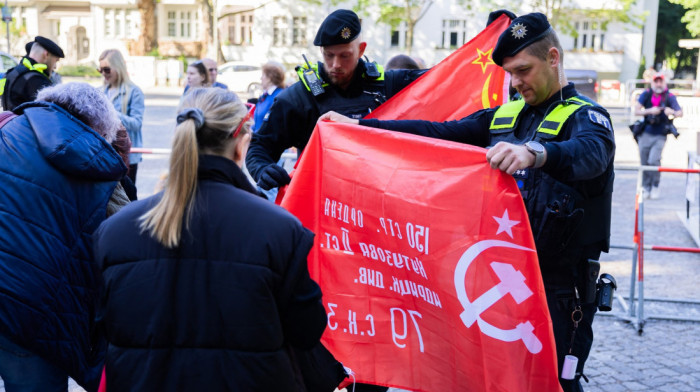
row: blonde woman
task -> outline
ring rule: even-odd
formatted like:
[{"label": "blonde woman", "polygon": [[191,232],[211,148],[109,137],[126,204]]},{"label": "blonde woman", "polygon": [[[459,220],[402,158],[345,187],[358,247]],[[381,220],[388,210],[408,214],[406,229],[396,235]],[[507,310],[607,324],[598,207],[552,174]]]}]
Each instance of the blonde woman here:
[{"label": "blonde woman", "polygon": [[[99,57],[99,66],[98,70],[104,78],[104,92],[112,103],[129,135],[133,147],[143,147],[142,136],[142,124],[144,109],[144,95],[141,89],[130,80],[126,67],[126,63],[121,53],[115,49],[107,49]],[[142,159],[141,153],[132,153],[128,156],[130,161],[128,176],[135,185],[138,164]]]},{"label": "blonde woman", "polygon": [[305,390],[296,381],[293,361],[288,353],[290,348],[309,349],[318,343],[327,322],[318,285],[309,277],[306,258],[313,242],[313,234],[288,212],[259,196],[241,169],[251,137],[251,113],[233,92],[217,88],[190,90],[179,107],[168,176],[164,191],[150,198],[132,203],[104,223],[96,232],[94,253],[105,280],[101,319],[109,342],[105,373],[107,390],[149,391],[158,390],[254,391]]}]

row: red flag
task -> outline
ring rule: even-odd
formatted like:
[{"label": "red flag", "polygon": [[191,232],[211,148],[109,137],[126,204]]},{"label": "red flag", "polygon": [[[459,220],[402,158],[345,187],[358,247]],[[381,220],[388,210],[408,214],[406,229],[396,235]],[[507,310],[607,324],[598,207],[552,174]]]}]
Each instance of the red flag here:
[{"label": "red flag", "polygon": [[492,53],[501,32],[509,26],[510,20],[506,15],[502,15],[478,35],[427,72],[412,84],[395,95],[365,118],[390,119],[419,119],[433,121],[444,121],[462,118],[478,110],[501,105],[508,98],[507,89],[504,90],[505,71],[493,62]]},{"label": "red flag", "polygon": [[486,165],[484,149],[452,142],[345,124],[320,123],[312,136],[282,204],[317,235],[309,260],[310,275],[321,285],[329,323],[322,342],[345,365],[356,372],[357,381],[422,391],[560,391],[551,325],[526,211],[513,178]]}]

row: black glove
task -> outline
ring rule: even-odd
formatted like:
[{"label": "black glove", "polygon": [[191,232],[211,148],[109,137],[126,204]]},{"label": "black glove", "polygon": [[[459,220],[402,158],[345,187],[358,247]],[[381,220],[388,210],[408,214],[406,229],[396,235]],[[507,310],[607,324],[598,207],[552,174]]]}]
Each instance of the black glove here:
[{"label": "black glove", "polygon": [[269,190],[276,187],[280,187],[286,185],[290,183],[291,179],[285,169],[281,167],[276,164],[271,164],[262,169],[257,185],[261,188],[265,190]]},{"label": "black glove", "polygon": [[493,22],[499,17],[504,14],[508,16],[511,20],[511,21],[516,18],[516,16],[513,12],[503,9],[495,11],[494,11],[490,13],[488,19],[487,24],[486,26],[490,25]]}]

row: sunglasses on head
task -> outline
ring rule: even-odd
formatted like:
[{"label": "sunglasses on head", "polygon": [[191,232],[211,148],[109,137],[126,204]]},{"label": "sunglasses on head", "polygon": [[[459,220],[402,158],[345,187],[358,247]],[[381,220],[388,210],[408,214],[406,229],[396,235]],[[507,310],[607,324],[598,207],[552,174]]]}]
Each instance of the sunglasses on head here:
[{"label": "sunglasses on head", "polygon": [[235,130],[232,135],[232,138],[235,138],[240,132],[242,128],[243,124],[245,124],[253,115],[255,110],[255,106],[254,104],[246,103],[246,107],[248,108],[248,112],[244,117]]},{"label": "sunglasses on head", "polygon": [[111,68],[109,67],[102,67],[97,69],[99,73],[104,73],[105,75],[109,75],[111,71]]}]

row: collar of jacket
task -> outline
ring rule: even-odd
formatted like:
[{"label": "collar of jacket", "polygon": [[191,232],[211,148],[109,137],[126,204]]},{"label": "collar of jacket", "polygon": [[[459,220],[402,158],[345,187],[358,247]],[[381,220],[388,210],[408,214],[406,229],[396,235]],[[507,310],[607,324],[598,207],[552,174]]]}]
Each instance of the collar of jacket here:
[{"label": "collar of jacket", "polygon": [[199,156],[198,179],[225,183],[229,183],[240,189],[260,196],[260,194],[247,178],[240,167],[231,160],[220,156],[203,154]]}]

